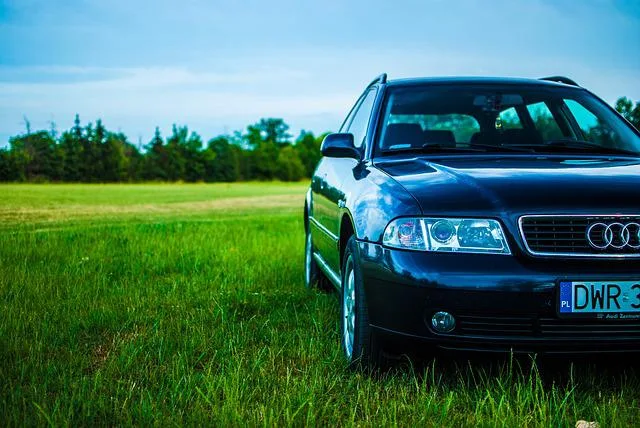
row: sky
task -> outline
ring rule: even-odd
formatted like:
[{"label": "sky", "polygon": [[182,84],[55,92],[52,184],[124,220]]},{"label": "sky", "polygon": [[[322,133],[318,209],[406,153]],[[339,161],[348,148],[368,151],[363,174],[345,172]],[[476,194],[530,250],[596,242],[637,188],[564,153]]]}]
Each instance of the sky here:
[{"label": "sky", "polygon": [[565,74],[611,103],[622,95],[640,101],[640,0],[427,0],[389,1],[219,0],[147,1],[122,0],[0,0],[0,146],[6,145],[9,137],[25,131],[25,117],[33,129],[49,129],[54,122],[59,131],[70,128],[77,112],[84,124],[100,118],[108,129],[124,132],[133,143],[148,143],[157,125],[166,137],[175,122],[197,132],[205,139],[242,129],[264,117],[283,117],[295,135],[302,129],[317,133],[337,129],[364,87],[379,73],[387,72],[390,79],[421,76],[505,76],[536,77]]}]

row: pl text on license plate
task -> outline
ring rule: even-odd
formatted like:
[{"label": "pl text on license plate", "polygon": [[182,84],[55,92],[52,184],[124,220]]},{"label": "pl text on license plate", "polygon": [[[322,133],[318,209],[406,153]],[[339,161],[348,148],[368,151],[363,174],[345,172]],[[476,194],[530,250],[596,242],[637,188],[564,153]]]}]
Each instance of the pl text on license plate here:
[{"label": "pl text on license plate", "polygon": [[560,282],[560,293],[559,312],[562,314],[574,314],[619,313],[635,313],[640,314],[640,280],[636,281],[586,281]]}]

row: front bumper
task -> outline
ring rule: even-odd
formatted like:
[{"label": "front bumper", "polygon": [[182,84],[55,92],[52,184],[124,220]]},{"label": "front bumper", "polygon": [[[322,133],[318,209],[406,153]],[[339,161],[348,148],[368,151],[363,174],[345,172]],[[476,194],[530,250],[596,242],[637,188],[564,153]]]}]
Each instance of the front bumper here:
[{"label": "front bumper", "polygon": [[[583,261],[541,260],[523,260],[515,256],[430,253],[391,249],[370,242],[358,242],[360,265],[368,306],[370,325],[386,340],[412,339],[442,348],[487,351],[565,353],[640,351],[640,319],[613,320],[562,318],[557,316],[558,286],[560,281],[595,280],[640,280],[640,270],[637,263],[615,261],[591,263]],[[456,317],[456,328],[448,334],[437,333],[431,327],[431,317],[437,311],[447,311]]]}]

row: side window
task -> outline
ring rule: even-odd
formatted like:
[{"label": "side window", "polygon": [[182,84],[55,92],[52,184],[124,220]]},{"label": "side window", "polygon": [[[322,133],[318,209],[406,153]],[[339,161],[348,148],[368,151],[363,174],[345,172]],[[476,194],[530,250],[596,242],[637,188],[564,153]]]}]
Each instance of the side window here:
[{"label": "side window", "polygon": [[537,103],[527,105],[527,109],[532,119],[537,130],[545,141],[557,139],[562,139],[564,136],[559,126],[545,102],[539,102]]},{"label": "side window", "polygon": [[340,134],[341,133],[349,132],[347,130],[356,112],[357,112],[360,101],[360,99],[359,98],[356,102],[356,103],[352,109],[349,113],[347,117],[344,121],[339,130]]},{"label": "side window", "polygon": [[583,133],[587,135],[591,133],[593,129],[598,127],[598,121],[597,117],[579,103],[573,100],[567,99],[569,100],[564,100],[566,105],[569,109]]},{"label": "side window", "polygon": [[619,143],[619,137],[615,132],[601,121],[598,117],[577,101],[569,99],[565,99],[564,101],[582,132],[586,140],[592,142],[609,147],[618,147]]},{"label": "side window", "polygon": [[365,138],[373,105],[376,95],[376,90],[371,88],[358,107],[347,131],[354,135],[354,145],[359,149],[362,145]]},{"label": "side window", "polygon": [[523,127],[519,117],[515,108],[511,107],[500,112],[496,120],[495,128],[499,130],[512,129],[522,129]]}]

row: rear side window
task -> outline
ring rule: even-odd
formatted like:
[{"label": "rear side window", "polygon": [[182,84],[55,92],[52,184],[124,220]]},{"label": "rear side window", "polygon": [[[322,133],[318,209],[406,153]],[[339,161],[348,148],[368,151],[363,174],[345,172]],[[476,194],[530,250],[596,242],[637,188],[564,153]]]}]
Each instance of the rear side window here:
[{"label": "rear side window", "polygon": [[519,117],[515,108],[511,107],[507,109],[500,112],[496,121],[496,129],[522,129],[523,127]]},{"label": "rear side window", "polygon": [[562,139],[563,135],[562,131],[545,102],[538,102],[538,103],[527,105],[527,109],[534,123],[534,125],[544,140]]},{"label": "rear side window", "polygon": [[599,126],[599,122],[596,116],[580,104],[573,100],[564,100],[567,106],[571,112],[577,123],[580,128],[584,134],[589,135],[595,129]]},{"label": "rear side window", "polygon": [[583,138],[588,141],[607,147],[616,147],[620,145],[617,135],[607,123],[601,120],[583,105],[571,99],[565,99],[564,101],[583,134]]},{"label": "rear side window", "polygon": [[348,127],[347,132],[354,134],[354,144],[358,149],[362,146],[365,138],[373,105],[376,97],[376,90],[371,88],[358,107],[352,120]]}]

